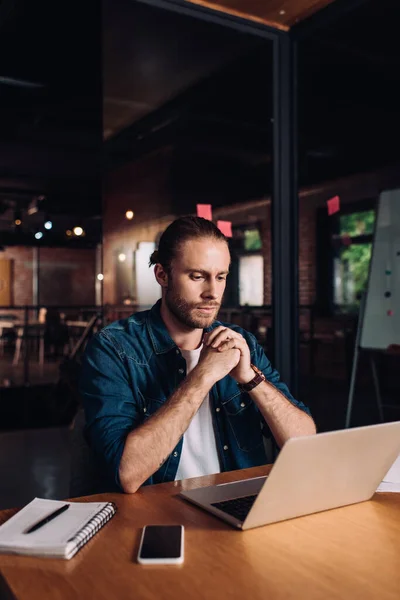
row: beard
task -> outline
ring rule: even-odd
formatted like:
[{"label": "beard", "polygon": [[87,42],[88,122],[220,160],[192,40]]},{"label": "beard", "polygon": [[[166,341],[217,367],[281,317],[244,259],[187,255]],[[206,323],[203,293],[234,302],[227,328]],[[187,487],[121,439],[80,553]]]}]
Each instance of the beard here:
[{"label": "beard", "polygon": [[[203,329],[209,327],[215,320],[220,308],[220,303],[212,302],[202,302],[193,303],[187,302],[184,298],[174,291],[172,284],[170,284],[166,292],[165,299],[166,305],[169,310],[180,323],[192,329]],[[206,308],[214,308],[214,311],[203,315],[195,309]]]}]

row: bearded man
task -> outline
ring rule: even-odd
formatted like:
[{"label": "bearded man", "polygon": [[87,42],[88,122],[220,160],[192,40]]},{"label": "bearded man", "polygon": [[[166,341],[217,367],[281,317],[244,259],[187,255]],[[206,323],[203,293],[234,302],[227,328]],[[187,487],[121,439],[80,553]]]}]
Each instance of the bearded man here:
[{"label": "bearded man", "polygon": [[294,399],[252,334],[235,325],[224,324],[216,320],[223,296],[230,265],[230,255],[227,239],[210,220],[188,216],[175,220],[162,234],[158,248],[149,259],[163,296],[152,308],[106,326],[91,341],[85,353],[80,389],[84,405],[86,424],[85,435],[101,466],[107,489],[134,493],[142,485],[176,480],[267,464],[265,437],[269,438],[277,451],[290,437],[315,434],[316,429],[308,407]]}]

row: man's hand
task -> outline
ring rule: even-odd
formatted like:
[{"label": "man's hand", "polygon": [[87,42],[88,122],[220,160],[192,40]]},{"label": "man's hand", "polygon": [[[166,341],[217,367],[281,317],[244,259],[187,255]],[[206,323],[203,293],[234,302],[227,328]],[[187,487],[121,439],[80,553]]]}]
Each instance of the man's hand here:
[{"label": "man's hand", "polygon": [[128,493],[134,493],[151,475],[157,471],[176,446],[189,426],[193,418],[214,384],[232,371],[237,365],[240,359],[240,353],[238,349],[228,349],[224,352],[220,352],[213,348],[203,347],[197,366],[184,379],[175,391],[160,408],[140,425],[131,430],[126,439],[119,467],[119,478],[123,490]]},{"label": "man's hand", "polygon": [[204,344],[198,364],[192,372],[203,376],[210,381],[212,385],[233,371],[238,364],[241,356],[239,349],[227,348],[222,352],[215,348],[205,345]]},{"label": "man's hand", "polygon": [[229,350],[237,349],[240,353],[240,357],[238,362],[229,373],[237,382],[242,384],[247,383],[253,379],[255,374],[251,367],[250,352],[247,342],[242,335],[235,331],[225,327],[219,326],[204,337],[204,346],[214,350],[218,353],[223,355]]},{"label": "man's hand", "polygon": [[[248,393],[257,406],[269,427],[279,447],[283,445],[290,437],[315,434],[316,428],[312,418],[293,404],[270,382],[264,381]],[[240,350],[240,359],[238,363],[229,374],[239,383],[249,383],[255,375],[251,365],[249,348],[244,338],[237,332],[223,326],[219,326],[207,335],[204,340],[204,346],[215,350],[223,355],[235,349]]]}]

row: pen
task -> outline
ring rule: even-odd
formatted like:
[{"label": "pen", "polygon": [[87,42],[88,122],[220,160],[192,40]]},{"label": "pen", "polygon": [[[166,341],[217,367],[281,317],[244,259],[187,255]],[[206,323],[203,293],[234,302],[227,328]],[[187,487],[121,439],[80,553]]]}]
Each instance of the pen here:
[{"label": "pen", "polygon": [[27,534],[35,531],[64,512],[69,508],[70,504],[66,504],[51,513],[24,531],[25,534]]}]

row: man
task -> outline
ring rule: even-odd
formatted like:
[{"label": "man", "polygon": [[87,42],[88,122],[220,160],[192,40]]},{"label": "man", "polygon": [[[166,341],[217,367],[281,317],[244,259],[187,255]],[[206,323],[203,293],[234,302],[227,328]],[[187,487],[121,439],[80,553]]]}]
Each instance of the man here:
[{"label": "man", "polygon": [[215,321],[224,293],[230,262],[230,254],[226,238],[212,222],[198,217],[183,217],[173,222],[161,236],[158,250],[151,257],[156,279],[162,289],[162,297],[153,308],[107,326],[92,340],[86,352],[81,379],[81,391],[85,409],[87,438],[109,477],[109,488],[133,493],[143,484],[156,483],[265,464],[267,460],[262,436],[272,437],[280,448],[289,437],[315,433],[315,426],[307,408],[292,397],[252,335],[239,327]]}]

